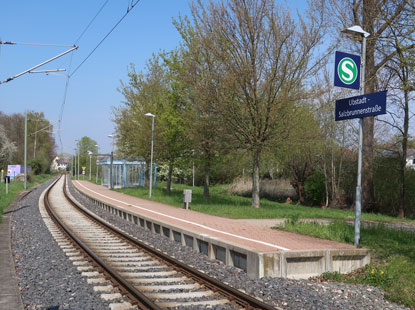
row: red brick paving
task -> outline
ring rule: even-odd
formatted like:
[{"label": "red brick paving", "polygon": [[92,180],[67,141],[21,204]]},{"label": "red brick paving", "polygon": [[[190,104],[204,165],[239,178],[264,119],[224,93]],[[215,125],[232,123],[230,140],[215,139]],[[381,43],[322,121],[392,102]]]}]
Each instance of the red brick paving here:
[{"label": "red brick paving", "polygon": [[134,213],[156,219],[174,226],[208,235],[238,245],[251,248],[259,252],[272,252],[284,250],[312,250],[335,249],[352,249],[356,247],[350,245],[302,235],[264,227],[249,223],[249,220],[237,220],[204,214],[191,210],[187,210],[144,199],[131,196],[110,190],[103,186],[98,185],[85,181],[73,181],[73,184],[80,190],[100,200],[120,207]]}]

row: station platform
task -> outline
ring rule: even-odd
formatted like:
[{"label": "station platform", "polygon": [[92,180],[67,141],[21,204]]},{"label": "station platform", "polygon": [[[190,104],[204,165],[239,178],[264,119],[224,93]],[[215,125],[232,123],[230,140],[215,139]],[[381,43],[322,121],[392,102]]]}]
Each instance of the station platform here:
[{"label": "station platform", "polygon": [[370,255],[368,250],[345,244],[288,232],[263,226],[252,224],[247,220],[237,220],[209,215],[123,194],[89,182],[72,180],[73,184],[79,192],[104,209],[142,227],[167,237],[206,255],[213,259],[218,259],[224,263],[245,270],[250,278],[273,277],[304,278],[316,276],[328,271],[346,273],[364,266],[370,262]]}]

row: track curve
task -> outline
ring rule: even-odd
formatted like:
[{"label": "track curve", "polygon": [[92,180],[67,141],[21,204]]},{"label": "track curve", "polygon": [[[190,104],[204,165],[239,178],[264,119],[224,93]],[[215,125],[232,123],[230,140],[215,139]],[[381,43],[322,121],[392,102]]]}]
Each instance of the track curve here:
[{"label": "track curve", "polygon": [[90,212],[71,197],[67,190],[66,177],[61,177],[50,187],[45,195],[44,201],[47,211],[53,220],[83,254],[90,261],[120,290],[122,295],[127,295],[133,304],[140,309],[163,309],[168,308],[201,306],[212,307],[219,305],[224,309],[263,309],[270,310],[274,308],[253,297],[220,282],[195,269],[190,267],[179,261],[128,235]]}]

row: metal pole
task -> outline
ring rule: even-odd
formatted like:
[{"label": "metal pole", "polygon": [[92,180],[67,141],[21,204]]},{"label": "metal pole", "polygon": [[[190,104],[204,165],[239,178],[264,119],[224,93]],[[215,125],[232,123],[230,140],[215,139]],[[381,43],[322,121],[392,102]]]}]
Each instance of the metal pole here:
[{"label": "metal pole", "polygon": [[113,152],[111,152],[110,165],[110,188],[112,191],[113,187]]},{"label": "metal pole", "polygon": [[80,159],[80,150],[78,146],[78,159],[77,174],[77,178],[79,181],[79,173]]},{"label": "metal pole", "polygon": [[0,84],[6,83],[16,78],[33,70],[50,62],[78,48],[78,46],[74,45],[73,48],[70,49],[60,54],[33,67],[7,79],[3,81],[0,81]]},{"label": "metal pole", "polygon": [[91,163],[92,159],[92,155],[90,155],[90,163],[89,176],[89,180],[91,180],[91,173],[92,167]]},{"label": "metal pole", "polygon": [[28,114],[26,109],[25,116],[25,129],[24,146],[24,188],[26,191],[27,187],[27,114]]},{"label": "metal pole", "polygon": [[193,176],[192,181],[192,187],[196,186],[195,185],[195,171],[194,158],[195,152],[193,149],[193,165],[192,169],[193,167],[192,172]]},{"label": "metal pole", "polygon": [[[363,133],[363,118],[359,118],[359,135],[358,158],[358,171],[357,176],[356,197],[355,219],[354,226],[355,230],[354,243],[355,245],[359,245],[360,241],[360,232],[361,216],[362,194],[361,182],[362,172],[362,155]],[[365,73],[366,51],[366,37],[362,34],[362,49],[361,72],[361,79],[360,94],[364,96],[365,90]]]},{"label": "metal pole", "polygon": [[71,171],[73,171],[74,161],[74,156],[72,156],[72,160]]},{"label": "metal pole", "polygon": [[97,163],[96,166],[96,183],[98,183],[98,158],[96,162]]},{"label": "metal pole", "polygon": [[152,132],[151,149],[151,155],[150,172],[150,179],[149,194],[149,198],[153,197],[152,196],[152,178],[153,170],[152,172],[153,166],[153,153],[154,135],[154,115],[152,118]]}]

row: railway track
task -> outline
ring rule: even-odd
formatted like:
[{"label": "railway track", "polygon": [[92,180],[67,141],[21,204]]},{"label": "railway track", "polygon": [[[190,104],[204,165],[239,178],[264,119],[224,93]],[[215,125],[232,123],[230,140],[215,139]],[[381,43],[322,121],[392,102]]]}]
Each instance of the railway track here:
[{"label": "railway track", "polygon": [[[44,196],[44,205],[49,215],[59,229],[65,234],[71,245],[65,245],[67,253],[73,253],[72,259],[79,259],[79,269],[96,276],[104,275],[103,283],[110,281],[113,285],[101,286],[102,291],[106,287],[117,287],[122,295],[126,295],[134,307],[140,309],[197,308],[246,309],[265,309],[270,310],[274,308],[253,297],[220,282],[195,269],[188,266],[145,243],[141,242],[99,218],[75,201],[68,192],[66,184],[66,176],[60,178],[49,188]],[[100,279],[91,279],[91,283],[100,282]],[[89,271],[93,268],[99,272]]]}]

